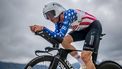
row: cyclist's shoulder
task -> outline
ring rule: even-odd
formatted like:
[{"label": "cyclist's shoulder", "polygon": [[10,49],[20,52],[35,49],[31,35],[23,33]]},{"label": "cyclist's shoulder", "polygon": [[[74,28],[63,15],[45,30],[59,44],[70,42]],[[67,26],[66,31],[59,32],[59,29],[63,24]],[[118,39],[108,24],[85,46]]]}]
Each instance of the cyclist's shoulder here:
[{"label": "cyclist's shoulder", "polygon": [[64,17],[65,19],[69,19],[74,18],[72,17],[77,15],[77,13],[75,9],[69,9],[64,12]]}]

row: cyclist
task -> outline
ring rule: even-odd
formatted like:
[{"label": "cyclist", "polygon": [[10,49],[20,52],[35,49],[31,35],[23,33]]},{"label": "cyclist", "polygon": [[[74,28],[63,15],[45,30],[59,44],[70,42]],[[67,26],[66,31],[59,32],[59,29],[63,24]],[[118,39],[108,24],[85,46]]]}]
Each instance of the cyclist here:
[{"label": "cyclist", "polygon": [[[51,3],[46,4],[44,8],[43,9],[43,14],[46,19],[52,21],[55,25],[55,31],[52,31],[45,27],[44,26],[36,25],[31,26],[31,30],[32,32],[43,31],[47,32],[49,36],[50,35],[53,38],[63,38],[63,39],[62,43],[61,43],[64,48],[73,49],[75,49],[75,47],[70,44],[73,42],[85,40],[83,48],[83,52],[82,52],[80,57],[76,51],[72,52],[71,51],[71,55],[77,59],[81,64],[83,59],[84,64],[86,65],[86,69],[96,69],[94,64],[92,60],[92,55],[94,51],[97,48],[96,45],[98,46],[98,42],[100,41],[96,39],[99,39],[100,35],[102,32],[102,28],[100,22],[92,15],[88,13],[81,10],[75,9],[70,9],[66,10],[63,6],[55,2],[51,2]],[[68,30],[68,29],[72,29],[72,31],[66,35],[66,34]]]}]

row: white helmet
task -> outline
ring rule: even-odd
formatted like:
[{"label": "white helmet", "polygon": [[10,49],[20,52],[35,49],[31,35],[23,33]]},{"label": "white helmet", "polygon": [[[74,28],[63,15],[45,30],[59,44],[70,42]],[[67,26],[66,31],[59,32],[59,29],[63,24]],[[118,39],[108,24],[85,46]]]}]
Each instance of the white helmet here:
[{"label": "white helmet", "polygon": [[43,9],[43,14],[46,19],[48,19],[49,15],[52,19],[52,17],[58,17],[64,10],[65,12],[65,8],[61,5],[55,2],[51,2],[51,3],[46,4],[44,8]]}]

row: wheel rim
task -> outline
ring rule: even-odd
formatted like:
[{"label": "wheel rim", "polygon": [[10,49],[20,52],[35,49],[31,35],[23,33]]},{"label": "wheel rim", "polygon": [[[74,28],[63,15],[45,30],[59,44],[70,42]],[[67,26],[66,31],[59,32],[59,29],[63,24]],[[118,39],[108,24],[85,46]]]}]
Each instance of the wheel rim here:
[{"label": "wheel rim", "polygon": [[98,67],[98,69],[121,69],[121,66],[118,64],[112,61],[108,61],[101,63]]},{"label": "wheel rim", "polygon": [[[40,62],[32,67],[33,66],[28,66],[27,69],[50,69],[48,68],[51,63],[50,61],[42,61],[44,62]],[[62,63],[60,61],[57,67],[57,69],[66,69]]]}]

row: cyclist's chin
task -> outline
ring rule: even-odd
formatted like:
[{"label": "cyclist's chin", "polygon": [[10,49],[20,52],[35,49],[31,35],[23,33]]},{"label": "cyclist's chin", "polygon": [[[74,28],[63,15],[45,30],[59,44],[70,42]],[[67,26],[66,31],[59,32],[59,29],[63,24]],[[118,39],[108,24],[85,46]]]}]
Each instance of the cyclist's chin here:
[{"label": "cyclist's chin", "polygon": [[53,18],[50,20],[54,23],[55,23],[59,22],[59,18]]},{"label": "cyclist's chin", "polygon": [[56,20],[54,20],[50,22],[56,23],[59,21]]}]

